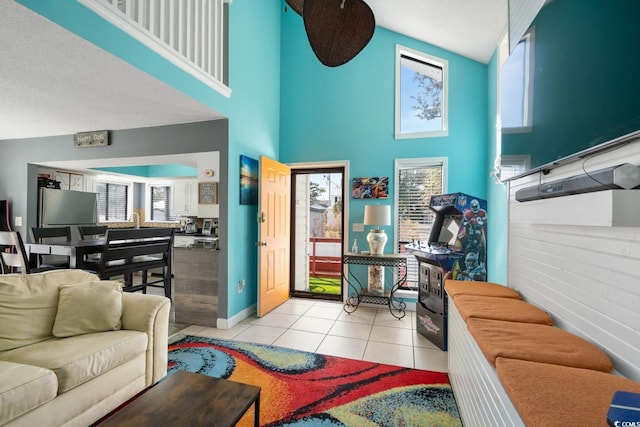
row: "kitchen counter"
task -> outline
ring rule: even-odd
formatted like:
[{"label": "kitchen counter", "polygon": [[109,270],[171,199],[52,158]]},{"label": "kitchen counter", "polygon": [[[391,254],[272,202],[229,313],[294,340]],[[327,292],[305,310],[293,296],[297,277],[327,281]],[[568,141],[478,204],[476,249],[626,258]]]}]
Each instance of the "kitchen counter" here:
[{"label": "kitchen counter", "polygon": [[218,245],[216,240],[211,242],[203,242],[185,243],[177,245],[174,245],[174,249],[200,250],[213,251],[218,251]]},{"label": "kitchen counter", "polygon": [[195,237],[190,239],[188,238],[182,238],[174,239],[174,249],[191,249],[214,250],[218,250],[218,238],[208,237]]},{"label": "kitchen counter", "polygon": [[216,238],[216,236],[212,234],[205,234],[197,232],[198,233],[189,233],[182,231],[176,231],[175,234],[177,236],[185,236],[204,237],[211,237]]}]

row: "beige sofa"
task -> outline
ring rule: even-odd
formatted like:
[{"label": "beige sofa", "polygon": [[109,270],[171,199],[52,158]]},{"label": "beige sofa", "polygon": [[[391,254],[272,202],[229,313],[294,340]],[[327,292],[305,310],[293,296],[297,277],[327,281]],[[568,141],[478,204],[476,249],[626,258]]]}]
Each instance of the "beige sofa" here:
[{"label": "beige sofa", "polygon": [[32,275],[0,275],[0,426],[86,426],[96,421],[141,391],[163,378],[167,372],[167,347],[170,301],[165,297],[132,293],[123,293],[118,282],[100,281],[96,275],[79,270],[56,270]]}]

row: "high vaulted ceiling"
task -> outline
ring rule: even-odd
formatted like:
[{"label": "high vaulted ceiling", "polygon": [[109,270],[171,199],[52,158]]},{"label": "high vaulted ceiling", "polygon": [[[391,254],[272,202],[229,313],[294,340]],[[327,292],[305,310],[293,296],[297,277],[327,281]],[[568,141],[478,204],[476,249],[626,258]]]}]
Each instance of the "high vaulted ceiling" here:
[{"label": "high vaulted ceiling", "polygon": [[[123,129],[201,121],[221,118],[217,112],[128,64],[11,0],[0,0],[0,140],[67,134],[104,129]],[[488,62],[506,28],[507,14],[507,0],[366,0],[374,12],[377,25],[432,44],[484,63]]]}]

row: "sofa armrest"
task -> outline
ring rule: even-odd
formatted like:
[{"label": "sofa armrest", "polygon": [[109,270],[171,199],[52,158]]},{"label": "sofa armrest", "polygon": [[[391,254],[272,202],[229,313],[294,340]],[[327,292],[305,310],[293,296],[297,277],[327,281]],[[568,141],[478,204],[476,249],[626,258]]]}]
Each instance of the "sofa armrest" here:
[{"label": "sofa armrest", "polygon": [[122,329],[145,332],[148,337],[146,356],[146,386],[148,387],[166,376],[168,359],[168,330],[170,307],[170,300],[163,296],[124,292],[123,299]]}]

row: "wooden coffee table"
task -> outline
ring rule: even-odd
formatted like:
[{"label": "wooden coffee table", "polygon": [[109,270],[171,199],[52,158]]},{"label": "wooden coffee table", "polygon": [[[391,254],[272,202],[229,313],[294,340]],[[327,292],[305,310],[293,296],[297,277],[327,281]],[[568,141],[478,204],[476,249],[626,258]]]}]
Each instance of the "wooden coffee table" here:
[{"label": "wooden coffee table", "polygon": [[99,426],[217,426],[222,427],[235,425],[253,404],[255,408],[254,425],[259,427],[260,387],[183,371],[177,371],[146,391],[127,405],[99,423]]}]

